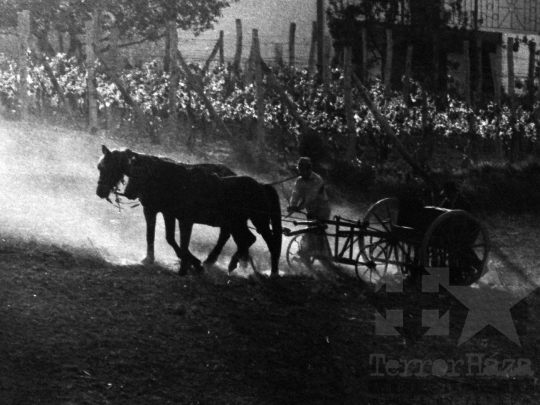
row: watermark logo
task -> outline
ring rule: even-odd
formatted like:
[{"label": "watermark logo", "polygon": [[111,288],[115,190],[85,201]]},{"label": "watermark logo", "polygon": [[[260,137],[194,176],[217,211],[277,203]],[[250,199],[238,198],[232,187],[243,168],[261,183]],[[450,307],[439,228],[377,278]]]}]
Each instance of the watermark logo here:
[{"label": "watermark logo", "polygon": [[[450,286],[448,266],[441,268],[426,268],[430,275],[422,275],[422,293],[438,293],[441,286],[446,290],[468,310],[465,322],[458,343],[458,347],[470,339],[487,326],[490,325],[517,345],[521,346],[521,344],[510,309],[534,291],[536,287],[524,287],[517,291],[510,291],[494,290],[490,288],[474,288],[470,286]],[[448,336],[450,332],[450,310],[443,313],[438,309],[418,309],[422,328],[428,328],[422,336]],[[404,328],[404,316],[403,309],[386,309],[384,316],[376,310],[375,317],[375,334],[381,336],[400,336],[399,328]],[[387,293],[403,293],[403,278],[399,275],[394,275],[380,281],[377,286],[377,291],[385,284]]]},{"label": "watermark logo", "polygon": [[378,353],[370,354],[369,361],[371,373],[371,377],[412,377],[421,378],[434,376],[439,377],[450,377],[455,378],[464,376],[469,377],[499,377],[503,378],[522,377],[530,377],[534,375],[531,360],[526,358],[508,358],[500,359],[489,357],[479,353],[467,353],[464,357],[457,359],[399,359],[388,357],[384,354]]}]

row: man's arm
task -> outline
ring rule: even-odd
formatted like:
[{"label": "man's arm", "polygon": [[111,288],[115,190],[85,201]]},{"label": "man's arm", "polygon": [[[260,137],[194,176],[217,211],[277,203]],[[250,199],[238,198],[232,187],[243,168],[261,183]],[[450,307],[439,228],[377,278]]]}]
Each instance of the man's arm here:
[{"label": "man's arm", "polygon": [[292,195],[289,204],[290,207],[296,207],[300,209],[300,206],[303,206],[304,199],[303,197],[304,191],[301,179],[297,179],[295,183]]}]

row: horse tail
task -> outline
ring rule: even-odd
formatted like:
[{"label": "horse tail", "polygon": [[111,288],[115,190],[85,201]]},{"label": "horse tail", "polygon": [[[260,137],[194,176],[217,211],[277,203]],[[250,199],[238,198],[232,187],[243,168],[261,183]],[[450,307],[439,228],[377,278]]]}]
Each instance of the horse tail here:
[{"label": "horse tail", "polygon": [[272,234],[274,246],[274,251],[272,255],[272,270],[277,272],[281,252],[282,238],[282,231],[281,212],[280,199],[278,194],[276,190],[271,185],[265,184],[264,188],[269,200],[270,216],[270,220],[272,227]]}]

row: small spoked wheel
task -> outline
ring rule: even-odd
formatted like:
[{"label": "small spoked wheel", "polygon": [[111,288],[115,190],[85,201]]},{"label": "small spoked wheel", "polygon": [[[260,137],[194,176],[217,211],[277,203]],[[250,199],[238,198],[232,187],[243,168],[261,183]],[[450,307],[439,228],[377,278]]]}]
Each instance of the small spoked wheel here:
[{"label": "small spoked wheel", "polygon": [[303,244],[305,243],[303,239],[305,234],[298,234],[293,237],[289,243],[286,252],[286,257],[287,263],[290,269],[295,273],[300,273],[311,270],[315,259],[313,255],[306,254],[307,250]]},{"label": "small spoked wheel", "polygon": [[363,252],[359,252],[356,259],[355,272],[357,277],[360,281],[365,282],[375,283],[379,280],[385,276],[387,270],[386,267],[382,267],[377,265],[377,263],[366,260],[363,254]]},{"label": "small spoked wheel", "polygon": [[377,237],[370,236],[366,238],[362,251],[357,255],[355,270],[357,276],[360,280],[372,283],[376,283],[387,274],[390,263],[391,265],[394,250],[385,240]]}]

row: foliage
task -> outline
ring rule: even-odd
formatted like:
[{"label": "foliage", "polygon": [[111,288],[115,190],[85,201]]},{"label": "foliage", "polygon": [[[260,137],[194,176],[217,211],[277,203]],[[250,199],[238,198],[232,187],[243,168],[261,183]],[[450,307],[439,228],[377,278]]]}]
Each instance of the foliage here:
[{"label": "foliage", "polygon": [[0,55],[0,99],[4,107],[12,111],[15,108],[18,98],[17,66],[15,62],[1,54]]},{"label": "foliage", "polygon": [[360,19],[367,22],[382,22],[388,24],[404,23],[406,21],[418,21],[421,16],[422,18],[421,22],[434,26],[440,26],[449,20],[452,14],[458,15],[462,14],[462,0],[453,0],[445,2],[439,2],[428,0],[409,0],[406,5],[402,0],[356,0],[344,2],[343,0],[330,0],[329,5],[328,14],[331,20],[335,20]]},{"label": "foliage", "polygon": [[228,0],[188,1],[184,0],[36,0],[0,0],[0,28],[12,28],[17,26],[17,13],[24,10],[30,11],[31,21],[31,31],[38,39],[38,44],[41,50],[50,54],[52,50],[47,40],[47,33],[52,30],[69,34],[71,45],[68,54],[73,54],[80,43],[76,36],[83,33],[85,21],[90,19],[94,11],[100,11],[100,26],[104,31],[113,24],[119,28],[120,35],[126,37],[134,36],[154,40],[163,35],[166,21],[174,21],[177,27],[184,30],[193,30],[196,34],[212,27],[221,15],[221,10],[230,5]]},{"label": "foliage", "polygon": [[[445,169],[478,159],[480,151],[501,158],[514,159],[515,139],[520,139],[521,157],[538,153],[539,104],[535,109],[517,108],[514,117],[508,107],[489,104],[473,112],[463,101],[448,95],[442,96],[425,91],[419,83],[413,83],[409,101],[404,104],[402,93],[393,92],[388,97],[381,82],[374,82],[370,89],[371,97],[402,143],[413,157],[422,165],[437,169]],[[344,79],[341,69],[332,69],[330,82],[326,88],[309,75],[307,71],[288,68],[274,68],[274,74],[288,92],[300,117],[321,137],[332,162],[342,160],[347,151],[349,140],[344,101]],[[250,137],[249,129],[257,119],[254,85],[225,67],[217,67],[202,77],[204,88],[217,113],[225,123]],[[400,156],[354,88],[352,94],[357,142],[354,165],[369,166],[380,172],[403,173]],[[150,62],[137,69],[124,71],[120,79],[131,96],[151,122],[159,129],[169,117],[169,90],[170,76],[155,62]],[[291,152],[297,152],[301,135],[300,125],[284,105],[275,89],[266,85],[264,126],[278,138],[269,138],[269,143]],[[86,114],[86,81],[84,68],[73,59],[59,55],[49,59],[49,63],[73,111]],[[180,78],[177,94],[177,117],[188,117],[195,126],[203,125],[211,119],[200,97],[189,88],[185,78]],[[30,70],[29,90],[40,105],[47,105],[61,112],[60,100],[41,64],[36,62]],[[10,109],[17,109],[18,92],[16,62],[3,57],[0,60],[0,91],[4,105]],[[103,112],[111,106],[126,112],[124,120],[130,120],[131,110],[116,87],[102,74],[97,74],[98,109]],[[192,70],[200,76],[200,68],[192,64]]]}]

